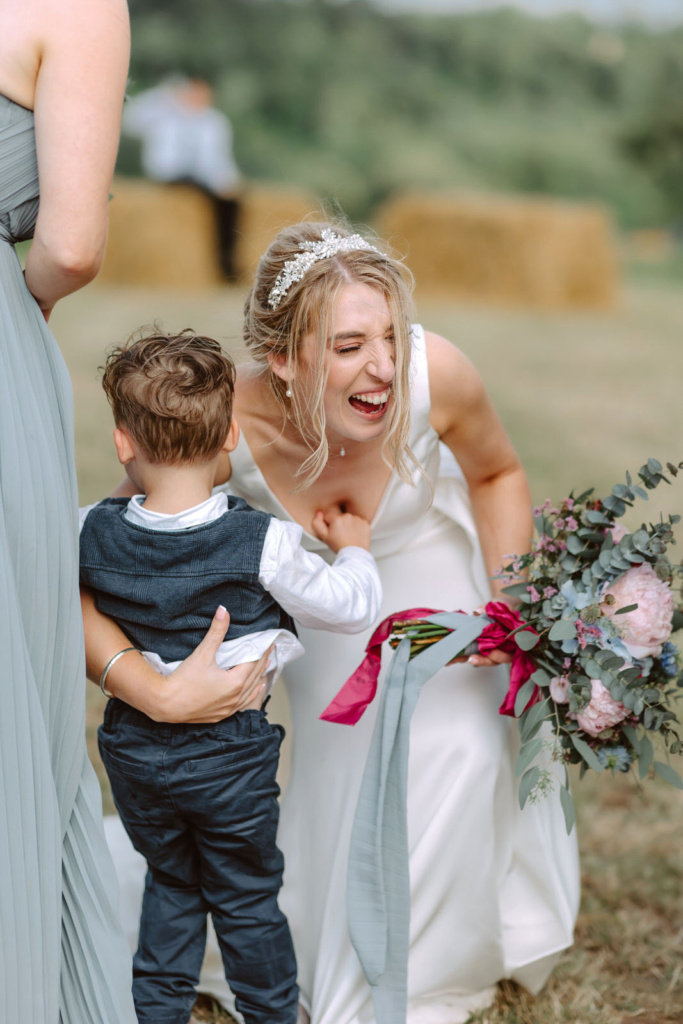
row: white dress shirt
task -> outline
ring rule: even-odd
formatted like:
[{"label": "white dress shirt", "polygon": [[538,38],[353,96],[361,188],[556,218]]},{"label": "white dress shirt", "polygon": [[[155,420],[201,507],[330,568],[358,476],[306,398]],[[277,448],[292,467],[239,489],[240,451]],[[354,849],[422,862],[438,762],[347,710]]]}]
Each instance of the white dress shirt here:
[{"label": "white dress shirt", "polygon": [[[367,550],[353,546],[342,548],[330,566],[320,556],[306,551],[301,545],[302,526],[271,517],[264,540],[258,578],[260,583],[291,616],[304,627],[343,633],[356,633],[367,629],[378,616],[382,600],[382,588],[374,558]],[[241,663],[255,661],[272,645],[273,649],[269,663],[268,680],[270,686],[286,664],[304,653],[303,647],[292,633],[282,628],[256,632],[221,644],[216,659],[221,668],[229,668]],[[217,492],[201,504],[174,514],[161,513],[144,508],[145,495],[136,495],[130,499],[124,513],[126,520],[146,528],[166,532],[188,529],[214,521],[228,512],[228,499],[224,492]],[[142,652],[156,670],[168,676],[181,662],[165,662],[154,652]],[[88,514],[96,505],[90,505],[79,509],[79,528],[83,525]]]}]

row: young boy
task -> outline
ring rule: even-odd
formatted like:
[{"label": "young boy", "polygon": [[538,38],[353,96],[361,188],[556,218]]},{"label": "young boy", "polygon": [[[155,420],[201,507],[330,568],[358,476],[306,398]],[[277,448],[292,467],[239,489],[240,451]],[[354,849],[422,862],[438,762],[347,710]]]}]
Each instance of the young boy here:
[{"label": "young boy", "polygon": [[[133,646],[165,672],[190,654],[206,632],[219,603],[228,608],[231,621],[218,663],[225,666],[256,659],[273,644],[273,671],[303,651],[294,635],[293,617],[306,626],[352,633],[367,628],[377,616],[381,601],[381,584],[369,549],[370,525],[358,516],[342,515],[330,524],[327,542],[338,555],[332,565],[301,548],[301,528],[250,508],[243,500],[211,492],[219,456],[235,448],[239,430],[231,415],[235,367],[216,342],[187,331],[177,336],[147,335],[110,354],[102,382],[114,411],[116,453],[139,494],[132,498],[110,498],[81,512],[81,582],[93,591],[98,608],[118,622]],[[278,817],[276,773],[283,729],[268,722],[263,710],[244,710],[216,724],[171,724],[156,722],[117,699],[111,699],[98,737],[118,812],[135,848],[147,859],[148,870],[134,971],[134,998],[140,1024],[186,1024],[190,1016],[204,951],[207,913],[211,913],[229,983],[246,1024],[294,1024],[297,1018],[296,964],[289,929],[277,903],[284,862],[275,842]]]}]

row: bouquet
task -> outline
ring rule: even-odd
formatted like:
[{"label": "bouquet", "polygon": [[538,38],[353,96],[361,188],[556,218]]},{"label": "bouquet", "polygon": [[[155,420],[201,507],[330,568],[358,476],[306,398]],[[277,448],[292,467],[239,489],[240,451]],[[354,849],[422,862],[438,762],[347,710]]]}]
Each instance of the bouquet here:
[{"label": "bouquet", "polygon": [[[566,768],[569,763],[581,764],[581,778],[587,769],[627,772],[637,765],[641,780],[652,770],[671,784],[683,789],[683,781],[668,759],[683,750],[674,703],[683,684],[677,649],[669,640],[672,630],[683,624],[683,615],[675,606],[674,589],[683,569],[669,561],[666,550],[675,543],[672,527],[681,519],[674,514],[629,533],[618,521],[634,503],[683,468],[651,459],[638,472],[640,483],[634,483],[629,473],[604,499],[594,498],[592,490],[568,497],[554,508],[549,500],[533,511],[539,537],[527,555],[509,555],[496,576],[508,582],[503,591],[521,603],[517,613],[500,602],[489,602],[481,619],[486,625],[478,639],[464,651],[485,653],[496,645],[513,652],[510,689],[500,711],[520,718],[521,747],[517,761],[521,806],[550,792],[559,777],[560,795],[568,832],[575,821]],[[450,633],[446,615],[412,616],[391,616],[392,647],[409,638],[411,658],[418,657]],[[651,734],[656,734],[666,761],[656,756]]]}]

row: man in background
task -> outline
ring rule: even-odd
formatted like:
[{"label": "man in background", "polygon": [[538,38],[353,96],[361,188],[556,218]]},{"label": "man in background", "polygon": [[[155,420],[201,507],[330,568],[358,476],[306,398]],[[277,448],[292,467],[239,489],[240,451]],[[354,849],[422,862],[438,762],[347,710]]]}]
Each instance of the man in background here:
[{"label": "man in background", "polygon": [[236,277],[234,257],[240,176],[233,154],[233,134],[229,118],[213,106],[213,89],[207,81],[198,77],[173,76],[154,88],[141,93],[124,105],[123,132],[142,141],[141,159],[143,172],[152,180],[172,184],[192,184],[211,198],[215,208],[221,271],[228,280]]}]

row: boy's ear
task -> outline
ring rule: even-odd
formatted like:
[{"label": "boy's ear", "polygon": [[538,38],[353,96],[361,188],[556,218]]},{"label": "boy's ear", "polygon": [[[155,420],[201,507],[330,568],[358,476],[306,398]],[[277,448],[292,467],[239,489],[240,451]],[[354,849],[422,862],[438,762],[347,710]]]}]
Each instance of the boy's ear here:
[{"label": "boy's ear", "polygon": [[233,451],[236,447],[239,441],[240,431],[239,425],[237,419],[233,416],[227,436],[223,446],[220,452],[228,454]]},{"label": "boy's ear", "polygon": [[267,356],[271,372],[282,380],[287,383],[291,383],[291,375],[287,355],[284,353],[275,354],[270,352]]},{"label": "boy's ear", "polygon": [[119,462],[124,466],[135,459],[135,453],[130,436],[125,429],[116,427],[113,432],[113,437]]}]

